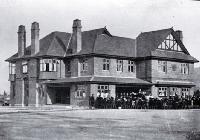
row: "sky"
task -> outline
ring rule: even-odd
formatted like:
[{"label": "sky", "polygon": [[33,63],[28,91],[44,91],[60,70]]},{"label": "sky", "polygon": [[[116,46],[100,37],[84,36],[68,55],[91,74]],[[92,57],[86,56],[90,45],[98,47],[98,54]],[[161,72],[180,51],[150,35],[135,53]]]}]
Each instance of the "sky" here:
[{"label": "sky", "polygon": [[[0,40],[1,44],[0,59],[0,95],[4,90],[9,92],[8,71],[8,63],[4,60],[17,52],[17,31],[19,25],[26,25],[27,43],[27,47],[30,43],[30,37],[31,23],[35,21],[39,22],[40,26],[40,38],[54,31],[72,32],[72,23],[74,19],[78,19],[82,20],[82,31],[98,28],[106,27],[112,35],[121,36],[132,38],[135,38],[142,32],[150,31],[174,27],[174,30],[183,30],[183,41],[190,54],[199,60],[200,60],[200,23],[199,25],[200,17],[200,1],[184,0],[42,0],[0,0]],[[194,66],[199,67],[199,63]]]}]

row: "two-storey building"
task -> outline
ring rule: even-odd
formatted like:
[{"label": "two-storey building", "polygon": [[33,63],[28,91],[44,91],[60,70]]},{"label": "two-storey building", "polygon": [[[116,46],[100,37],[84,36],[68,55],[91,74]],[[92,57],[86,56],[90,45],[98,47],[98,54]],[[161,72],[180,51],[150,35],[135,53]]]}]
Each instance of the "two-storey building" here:
[{"label": "two-storey building", "polygon": [[141,33],[136,39],[114,36],[105,28],[96,29],[88,31],[82,31],[81,21],[77,19],[73,21],[72,33],[60,32],[53,32],[41,39],[39,37],[39,24],[36,22],[32,23],[31,32],[31,45],[26,48],[26,33],[25,26],[20,25],[18,31],[18,52],[6,60],[9,64],[10,93],[12,105],[20,105],[25,106],[32,105],[57,104],[55,103],[83,106],[88,106],[89,102],[89,96],[93,93],[95,97],[98,94],[115,97],[129,94],[141,90],[156,97],[164,97],[173,96],[176,94],[185,96],[193,93],[193,83],[191,77],[194,68],[193,64],[198,61],[189,54],[182,42],[182,31],[175,31],[171,28],[157,31]]}]

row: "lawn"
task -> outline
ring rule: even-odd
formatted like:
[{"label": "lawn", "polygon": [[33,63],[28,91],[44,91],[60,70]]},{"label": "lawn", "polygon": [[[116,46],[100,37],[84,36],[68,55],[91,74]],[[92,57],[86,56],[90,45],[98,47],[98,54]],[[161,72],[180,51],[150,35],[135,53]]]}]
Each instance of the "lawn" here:
[{"label": "lawn", "polygon": [[0,140],[81,140],[116,140],[126,139],[135,140],[200,140],[200,110],[120,110],[114,109],[116,110],[84,110],[54,111],[44,112],[40,111],[28,112],[8,112],[0,113]]}]

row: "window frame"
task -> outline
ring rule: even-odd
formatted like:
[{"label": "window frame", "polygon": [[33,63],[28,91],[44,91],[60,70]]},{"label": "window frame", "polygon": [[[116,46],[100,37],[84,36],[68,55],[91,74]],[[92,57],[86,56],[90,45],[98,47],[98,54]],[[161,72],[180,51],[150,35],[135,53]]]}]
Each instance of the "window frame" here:
[{"label": "window frame", "polygon": [[102,62],[103,60],[103,71],[109,71],[110,69],[110,59],[106,58],[103,58]]},{"label": "window frame", "polygon": [[190,74],[189,73],[189,64],[187,63],[181,63],[181,74],[186,75]]},{"label": "window frame", "polygon": [[81,72],[85,72],[88,71],[88,59],[83,59],[80,64],[81,64]]},{"label": "window frame", "polygon": [[44,58],[46,59],[40,59],[40,72],[57,72],[57,59],[50,59]]},{"label": "window frame", "polygon": [[28,73],[28,61],[22,61],[22,73],[24,74]]},{"label": "window frame", "polygon": [[10,61],[9,66],[9,74],[13,74],[11,75],[16,74],[16,64],[15,63],[11,63]]},{"label": "window frame", "polygon": [[[158,87],[158,97],[167,97],[167,92],[168,94],[167,88],[168,87]],[[163,92],[161,95],[160,92]]]},{"label": "window frame", "polygon": [[160,72],[167,73],[167,61],[159,60],[158,61],[158,71]]},{"label": "window frame", "polygon": [[128,60],[128,72],[135,73],[136,72],[136,68],[135,63],[133,60]]},{"label": "window frame", "polygon": [[123,72],[123,60],[122,59],[118,59],[116,60],[117,66],[117,72]]}]

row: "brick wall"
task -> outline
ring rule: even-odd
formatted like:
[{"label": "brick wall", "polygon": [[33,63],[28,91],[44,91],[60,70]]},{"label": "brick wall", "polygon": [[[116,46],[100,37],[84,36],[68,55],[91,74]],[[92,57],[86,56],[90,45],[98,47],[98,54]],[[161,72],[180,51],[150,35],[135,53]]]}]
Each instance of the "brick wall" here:
[{"label": "brick wall", "polygon": [[97,76],[106,76],[121,77],[130,77],[135,78],[136,76],[136,72],[128,72],[128,60],[123,60],[123,72],[118,72],[117,69],[117,64],[116,59],[110,59],[110,70],[108,71],[103,70],[103,59],[105,58],[95,57],[94,58],[94,75]]},{"label": "brick wall", "polygon": [[[192,76],[191,78],[193,71],[194,73],[194,65],[190,63],[189,64],[189,74],[181,74],[181,63],[177,62],[167,61],[167,73],[161,72],[158,70],[158,60],[151,60],[152,66],[152,82],[156,82],[155,81],[160,79],[171,80],[185,80],[189,81],[188,80],[192,81]],[[172,68],[173,65],[176,65],[177,66],[176,71],[173,71]]]}]

